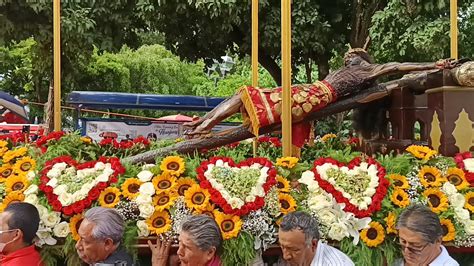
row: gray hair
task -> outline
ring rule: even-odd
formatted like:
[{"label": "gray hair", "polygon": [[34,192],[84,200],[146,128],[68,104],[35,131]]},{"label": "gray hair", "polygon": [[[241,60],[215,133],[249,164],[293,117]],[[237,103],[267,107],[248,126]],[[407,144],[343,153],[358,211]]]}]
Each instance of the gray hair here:
[{"label": "gray hair", "polygon": [[296,211],[287,214],[284,216],[280,225],[280,230],[286,232],[294,230],[301,230],[304,234],[306,243],[309,244],[315,239],[318,240],[320,237],[317,220],[309,214],[301,211]]},{"label": "gray hair", "polygon": [[219,252],[223,241],[220,229],[219,227],[213,218],[207,215],[202,214],[200,215],[193,215],[188,217],[183,223],[181,227],[182,231],[183,231],[189,234],[198,248],[203,251],[209,250],[213,247],[215,247],[217,252]]},{"label": "gray hair", "polygon": [[84,218],[94,224],[94,227],[92,231],[92,236],[96,239],[102,239],[111,238],[115,244],[120,243],[124,232],[124,222],[122,218],[117,211],[113,210],[115,209],[100,207],[93,207],[86,212]]},{"label": "gray hair", "polygon": [[423,240],[429,243],[434,243],[438,240],[443,236],[443,230],[439,218],[429,207],[420,204],[416,204],[410,206],[403,211],[399,216],[396,229],[405,228],[411,231],[418,233],[422,236]]}]

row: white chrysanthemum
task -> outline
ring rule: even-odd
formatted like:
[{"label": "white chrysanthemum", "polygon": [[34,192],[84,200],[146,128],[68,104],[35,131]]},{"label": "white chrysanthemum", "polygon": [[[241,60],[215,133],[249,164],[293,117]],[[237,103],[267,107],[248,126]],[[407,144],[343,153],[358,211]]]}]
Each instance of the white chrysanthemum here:
[{"label": "white chrysanthemum", "polygon": [[153,175],[153,173],[151,171],[145,170],[137,174],[138,179],[142,182],[148,182],[152,179]]}]

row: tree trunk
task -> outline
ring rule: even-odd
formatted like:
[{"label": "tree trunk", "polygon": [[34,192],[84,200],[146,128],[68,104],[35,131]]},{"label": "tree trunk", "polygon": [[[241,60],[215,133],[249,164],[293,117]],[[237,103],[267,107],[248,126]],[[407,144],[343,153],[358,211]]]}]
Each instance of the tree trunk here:
[{"label": "tree trunk", "polygon": [[48,99],[44,107],[44,123],[47,127],[45,131],[45,135],[46,134],[53,131],[54,129],[54,91],[53,80],[51,77],[50,82],[48,94]]},{"label": "tree trunk", "polygon": [[330,68],[329,67],[329,57],[325,56],[320,56],[318,62],[318,78],[319,80],[323,80],[329,73]]},{"label": "tree trunk", "polygon": [[259,62],[269,73],[277,84],[279,86],[281,85],[282,75],[280,66],[275,62],[275,60],[266,53],[260,48],[258,54],[259,52]]},{"label": "tree trunk", "polygon": [[351,47],[355,48],[357,47],[362,48],[366,40],[369,35],[369,30],[371,23],[371,19],[375,12],[383,9],[386,5],[387,0],[353,0],[353,4],[352,6],[353,10],[352,14],[353,14],[351,25],[351,32],[350,41]]},{"label": "tree trunk", "polygon": [[311,84],[313,82],[312,79],[312,65],[311,58],[307,58],[307,60],[305,62],[306,81],[306,83]]}]

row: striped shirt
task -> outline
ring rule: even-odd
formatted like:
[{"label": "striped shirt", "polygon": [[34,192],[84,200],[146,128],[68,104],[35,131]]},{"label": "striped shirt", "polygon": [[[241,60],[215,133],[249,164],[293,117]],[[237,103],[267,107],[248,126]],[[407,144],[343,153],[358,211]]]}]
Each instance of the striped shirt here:
[{"label": "striped shirt", "polygon": [[354,264],[350,258],[345,254],[339,250],[324,243],[319,240],[317,246],[315,255],[312,261],[311,266],[353,266]]}]

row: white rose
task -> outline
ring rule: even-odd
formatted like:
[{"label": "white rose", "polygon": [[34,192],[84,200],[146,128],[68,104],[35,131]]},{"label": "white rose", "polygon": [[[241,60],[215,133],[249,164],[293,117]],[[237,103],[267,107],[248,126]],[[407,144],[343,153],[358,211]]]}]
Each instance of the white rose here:
[{"label": "white rose", "polygon": [[470,216],[469,211],[463,208],[455,208],[455,213],[459,221],[461,221],[463,223],[470,220]]},{"label": "white rose", "polygon": [[469,172],[474,172],[474,158],[467,158],[469,159],[464,159],[463,161],[465,169]]},{"label": "white rose", "polygon": [[142,170],[148,170],[156,166],[154,165],[156,164],[146,164],[142,166]]},{"label": "white rose", "polygon": [[297,181],[308,186],[311,184],[317,182],[314,179],[314,173],[312,171],[306,170],[308,171],[303,172],[301,178]]},{"label": "white rose", "polygon": [[151,171],[145,170],[143,171],[142,171],[137,175],[138,179],[142,182],[146,182],[150,181],[153,176],[153,173]]},{"label": "white rose", "polygon": [[67,237],[67,236],[70,232],[70,228],[68,223],[64,221],[54,226],[53,230],[54,236],[59,237]]},{"label": "white rose", "polygon": [[57,169],[61,171],[65,170],[68,165],[64,162],[60,162],[62,163],[57,163],[51,168],[56,169]]},{"label": "white rose", "polygon": [[38,190],[38,186],[34,184],[30,185],[24,192],[24,195],[37,194]]},{"label": "white rose", "polygon": [[467,234],[470,235],[474,235],[474,220],[470,220],[468,221],[464,224],[464,228]]},{"label": "white rose", "polygon": [[251,193],[251,195],[259,196],[261,197],[265,196],[265,192],[262,186],[257,186],[259,187],[253,187],[250,193]]},{"label": "white rose", "polygon": [[68,189],[68,188],[65,184],[61,184],[61,185],[55,187],[53,191],[54,194],[59,195],[64,194],[62,193],[67,193]]},{"label": "white rose", "polygon": [[376,189],[372,187],[369,187],[369,189],[368,187],[364,193],[365,196],[369,196],[369,197],[373,196],[376,192]]},{"label": "white rose", "polygon": [[349,236],[347,226],[343,223],[339,222],[339,223],[332,224],[328,233],[329,238],[330,238],[334,240],[340,241],[344,238],[348,236]]},{"label": "white rose", "polygon": [[138,222],[137,220],[138,236],[141,237],[145,237],[149,236],[150,232],[148,226],[144,220],[139,220]]},{"label": "white rose", "polygon": [[29,181],[32,181],[36,176],[36,172],[34,171],[30,171],[27,173],[27,177]]},{"label": "white rose", "polygon": [[229,202],[230,206],[234,209],[236,209],[241,208],[244,204],[244,203],[241,199],[234,197],[235,198],[231,198]]},{"label": "white rose", "polygon": [[[54,177],[50,179],[46,185],[51,186],[53,188],[55,188],[57,185],[58,181],[56,177]],[[49,174],[52,170],[48,172],[48,176],[49,178]]]},{"label": "white rose", "polygon": [[325,209],[320,209],[320,210],[316,212],[319,222],[325,225],[329,226],[337,221],[336,215],[333,212],[330,208],[323,208]]},{"label": "white rose", "polygon": [[43,217],[43,216],[48,214],[48,209],[45,207],[41,205],[35,205],[36,209],[37,208],[39,215],[39,217]]},{"label": "white rose", "polygon": [[453,195],[457,193],[457,190],[455,186],[449,182],[445,182],[442,187],[442,190],[449,196]]},{"label": "white rose", "polygon": [[149,195],[144,194],[140,194],[133,200],[138,204],[144,204],[151,203],[152,201],[152,197]]},{"label": "white rose", "polygon": [[146,219],[150,217],[154,213],[155,209],[153,205],[151,204],[140,204],[139,207],[140,213],[140,217],[142,217]]},{"label": "white rose", "polygon": [[25,197],[24,202],[25,202],[35,205],[38,203],[38,198],[36,194],[30,194]]},{"label": "white rose", "polygon": [[141,194],[145,194],[151,196],[155,194],[155,189],[153,183],[149,182],[142,184],[139,189],[139,191]]},{"label": "white rose", "polygon": [[308,204],[311,210],[318,210],[330,207],[332,206],[332,201],[326,197],[327,196],[319,194],[321,195],[316,195],[309,198],[308,200]]},{"label": "white rose", "polygon": [[67,193],[65,193],[58,195],[58,198],[57,198],[63,206],[68,206],[73,203],[73,199],[71,194]]},{"label": "white rose", "polygon": [[104,172],[104,173],[101,174],[97,176],[95,180],[98,182],[107,182],[109,179],[110,174]]},{"label": "white rose", "polygon": [[99,171],[104,169],[105,168],[105,164],[102,162],[97,162],[94,167],[94,169]]},{"label": "white rose", "polygon": [[57,240],[52,237],[50,232],[48,231],[42,231],[38,230],[36,234],[40,241],[39,245],[47,244],[48,245],[55,245],[57,242]]},{"label": "white rose", "polygon": [[456,209],[458,209],[456,208],[462,209],[465,204],[465,198],[462,194],[458,193],[455,194],[449,197],[449,201],[450,201],[452,206]]},{"label": "white rose", "polygon": [[254,202],[256,198],[255,196],[250,195],[245,198],[245,202]]},{"label": "white rose", "polygon": [[41,217],[41,221],[42,220],[44,225],[48,227],[52,227],[59,223],[61,219],[58,213],[54,212],[49,212],[49,213]]}]

